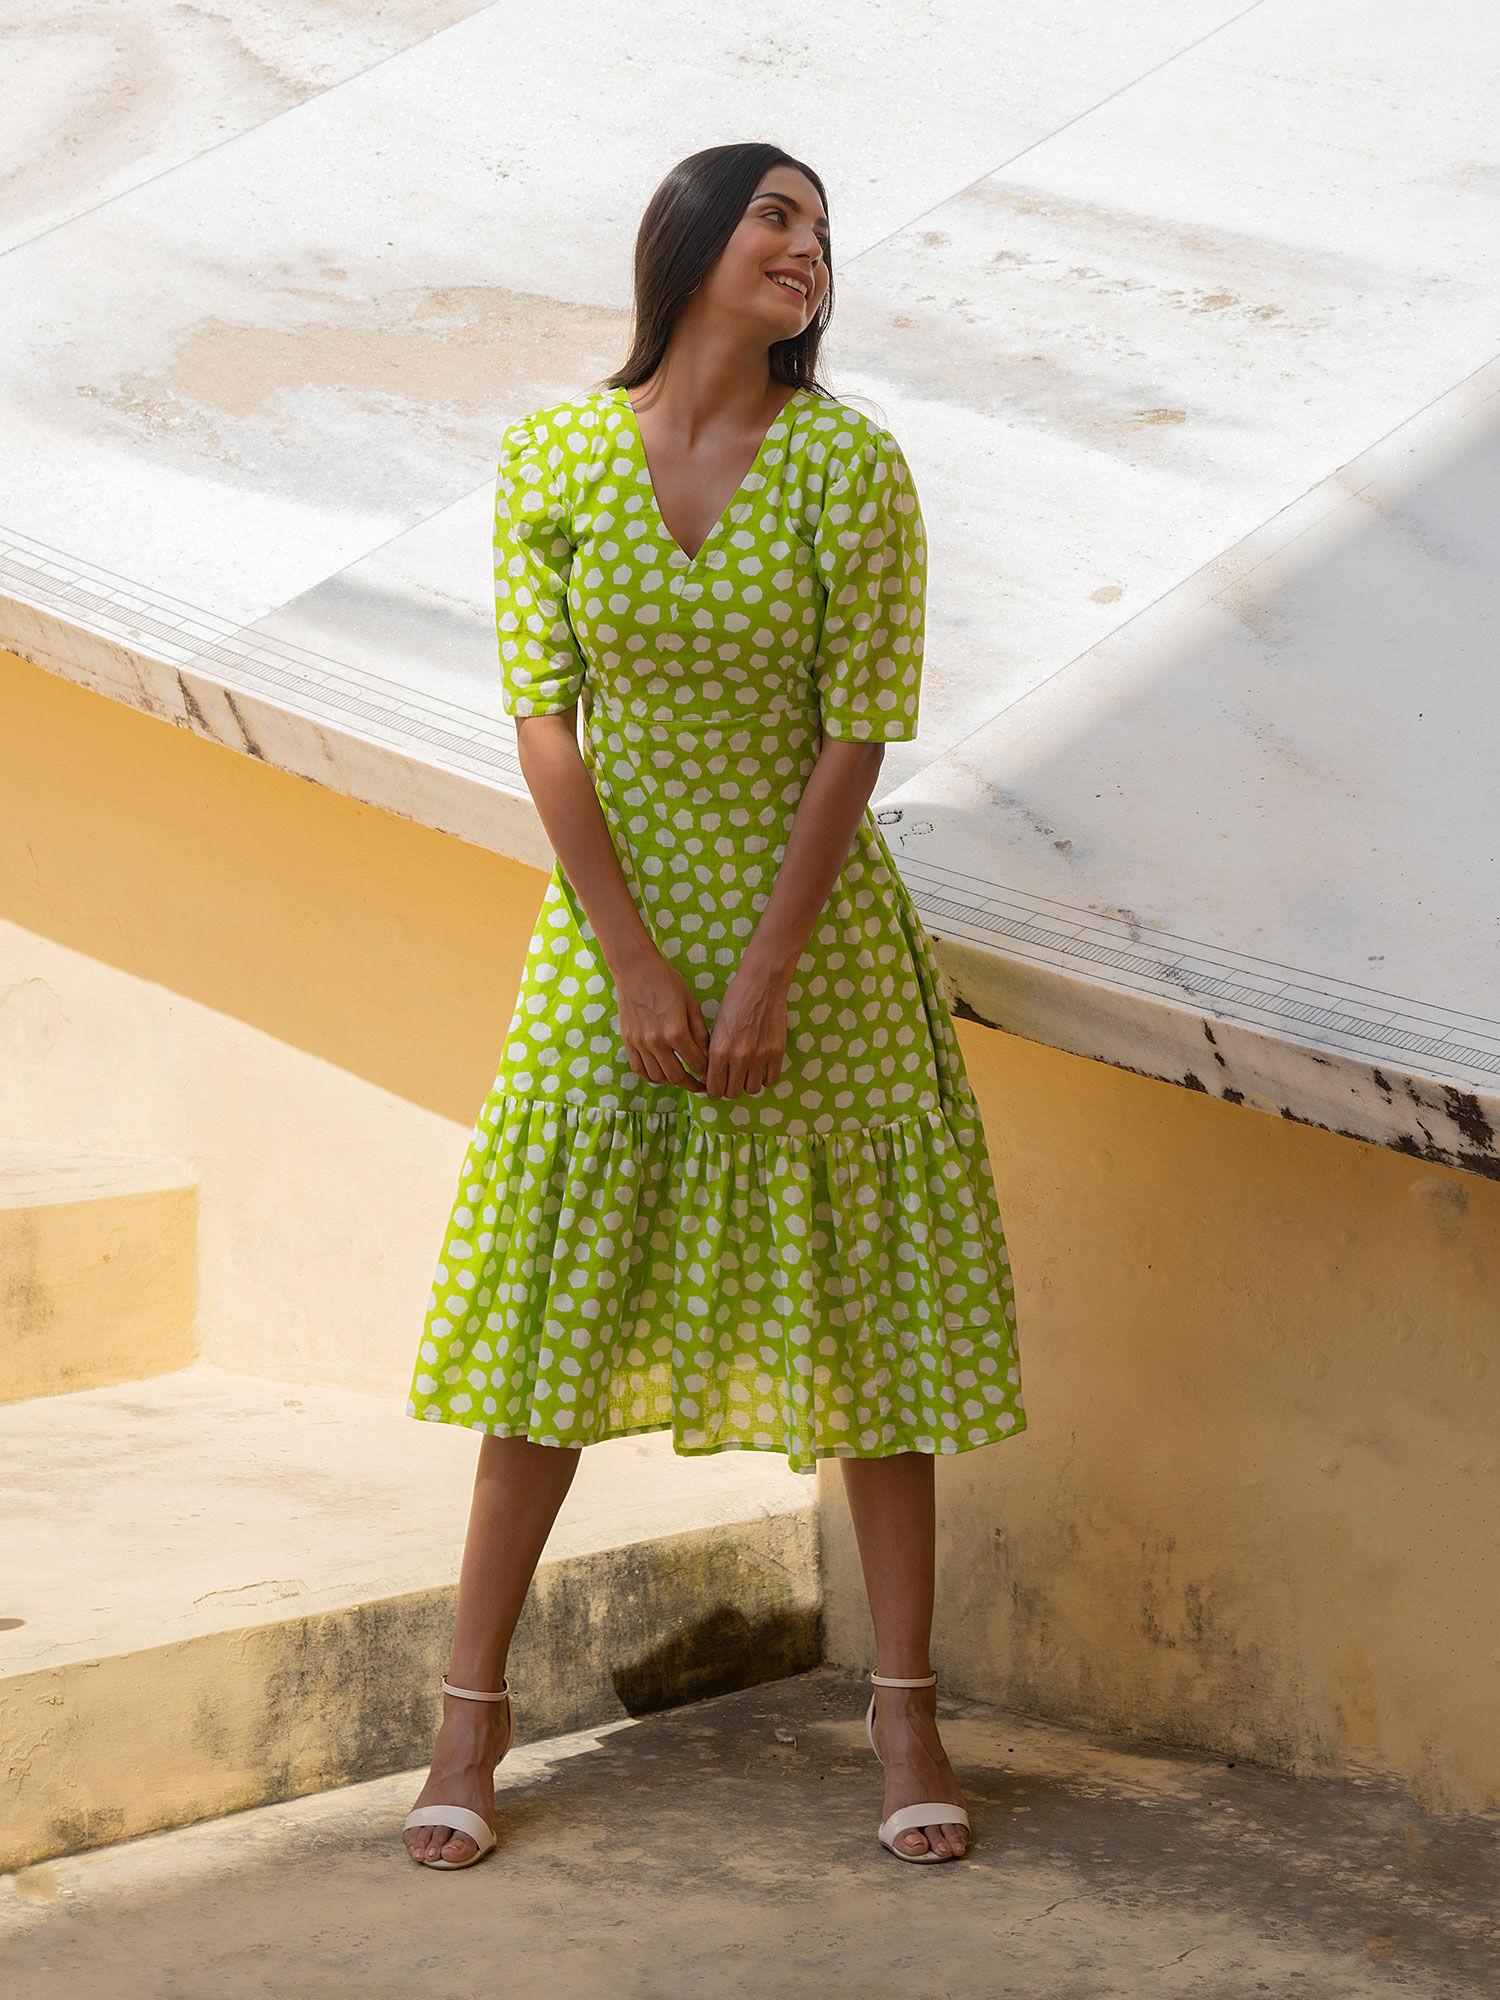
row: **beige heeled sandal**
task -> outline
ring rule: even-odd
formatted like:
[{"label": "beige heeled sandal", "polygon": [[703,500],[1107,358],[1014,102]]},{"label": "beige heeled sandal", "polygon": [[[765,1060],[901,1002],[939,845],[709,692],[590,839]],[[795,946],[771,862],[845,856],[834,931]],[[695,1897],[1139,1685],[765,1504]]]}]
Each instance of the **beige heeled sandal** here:
[{"label": "beige heeled sandal", "polygon": [[[951,1852],[939,1856],[930,1845],[924,1851],[910,1852],[895,1845],[897,1835],[912,1829],[948,1824],[970,1825],[967,1809],[952,1802],[930,1801],[900,1807],[878,1826],[878,1836],[881,1843],[903,1860],[918,1863],[940,1862],[960,1858]],[[937,1680],[936,1672],[920,1677],[891,1677],[871,1671],[869,1678],[876,1685],[906,1687],[933,1686]],[[876,1697],[872,1691],[866,1718],[867,1735],[872,1749],[880,1757],[873,1733]]]},{"label": "beige heeled sandal", "polygon": [[[415,1826],[435,1825],[448,1827],[473,1839],[476,1844],[476,1853],[457,1861],[440,1858],[420,1861],[418,1865],[431,1868],[454,1869],[473,1865],[497,1845],[497,1835],[481,1815],[466,1807],[455,1805],[430,1804],[412,1809],[403,1823],[403,1831]],[[455,1686],[445,1676],[441,1685],[446,1693],[474,1700],[509,1702],[510,1690],[507,1675],[499,1691],[485,1692]],[[513,1709],[511,1713],[512,1737],[514,1730]]]}]

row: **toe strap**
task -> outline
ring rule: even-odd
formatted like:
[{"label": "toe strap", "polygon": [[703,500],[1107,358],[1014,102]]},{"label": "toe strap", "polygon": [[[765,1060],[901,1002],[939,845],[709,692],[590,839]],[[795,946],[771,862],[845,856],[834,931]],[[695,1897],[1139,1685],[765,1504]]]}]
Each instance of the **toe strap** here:
[{"label": "toe strap", "polygon": [[481,1850],[495,1841],[495,1834],[480,1814],[463,1806],[455,1805],[429,1805],[413,1809],[404,1820],[404,1828],[422,1825],[447,1826],[472,1838]]},{"label": "toe strap", "polygon": [[882,1823],[879,1832],[882,1839],[893,1839],[896,1835],[914,1828],[952,1824],[971,1825],[965,1807],[948,1802],[924,1802],[899,1808]]}]

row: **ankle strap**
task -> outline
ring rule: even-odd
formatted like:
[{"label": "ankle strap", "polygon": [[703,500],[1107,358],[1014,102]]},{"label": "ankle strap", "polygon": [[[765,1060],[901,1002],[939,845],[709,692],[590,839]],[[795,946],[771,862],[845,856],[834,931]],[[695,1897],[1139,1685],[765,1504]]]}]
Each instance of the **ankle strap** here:
[{"label": "ankle strap", "polygon": [[872,1682],[879,1685],[913,1687],[934,1685],[938,1677],[935,1671],[925,1676],[915,1677],[898,1677],[884,1676],[875,1671],[871,1670],[869,1677]]},{"label": "ankle strap", "polygon": [[508,1676],[503,1679],[502,1689],[494,1692],[483,1692],[456,1686],[445,1677],[442,1680],[442,1687],[447,1693],[475,1700],[500,1700],[509,1698],[509,1689]]}]

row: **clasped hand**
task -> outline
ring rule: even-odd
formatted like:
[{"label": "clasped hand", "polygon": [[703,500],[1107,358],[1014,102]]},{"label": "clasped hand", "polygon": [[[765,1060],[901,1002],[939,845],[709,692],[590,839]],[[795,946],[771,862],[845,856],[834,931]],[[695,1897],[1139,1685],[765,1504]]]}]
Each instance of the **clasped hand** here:
[{"label": "clasped hand", "polygon": [[710,1034],[694,991],[665,957],[659,954],[616,982],[621,1035],[633,1071],[646,1080],[697,1091],[715,1099],[754,1095],[779,1079],[784,1063],[787,1034],[787,985],[743,962],[727,987]]}]

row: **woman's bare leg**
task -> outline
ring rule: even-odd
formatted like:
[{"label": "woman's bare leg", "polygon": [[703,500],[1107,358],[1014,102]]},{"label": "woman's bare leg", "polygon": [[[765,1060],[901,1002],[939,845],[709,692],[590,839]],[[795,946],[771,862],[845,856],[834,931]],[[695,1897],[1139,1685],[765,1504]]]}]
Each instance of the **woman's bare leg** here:
[{"label": "woman's bare leg", "polygon": [[[899,1676],[921,1676],[931,1671],[928,1653],[933,1615],[935,1554],[934,1460],[931,1454],[909,1451],[878,1459],[840,1459],[876,1636],[877,1672]],[[930,1799],[966,1803],[941,1743],[935,1719],[936,1687],[904,1688],[877,1687],[873,1730],[886,1775],[882,1820],[902,1806]],[[910,1852],[965,1853],[968,1830],[960,1823],[941,1823],[896,1835],[896,1844]]]},{"label": "woman's bare leg", "polygon": [[[457,1685],[480,1690],[498,1690],[504,1677],[511,1639],[545,1543],[575,1474],[582,1447],[540,1445],[526,1438],[482,1437],[461,1569],[451,1658],[446,1677]],[[510,1702],[479,1702],[443,1693],[444,1710],[427,1781],[413,1806],[440,1803],[466,1806],[490,1820],[493,1813],[493,1774],[511,1738]],[[414,1859],[462,1860],[478,1847],[468,1834],[439,1826],[417,1826],[404,1830],[403,1839]]]}]

